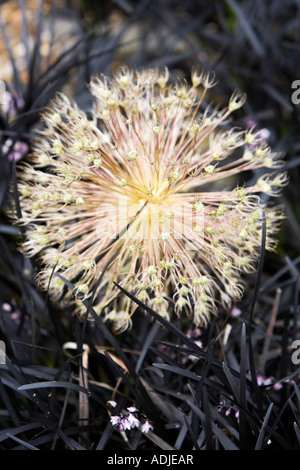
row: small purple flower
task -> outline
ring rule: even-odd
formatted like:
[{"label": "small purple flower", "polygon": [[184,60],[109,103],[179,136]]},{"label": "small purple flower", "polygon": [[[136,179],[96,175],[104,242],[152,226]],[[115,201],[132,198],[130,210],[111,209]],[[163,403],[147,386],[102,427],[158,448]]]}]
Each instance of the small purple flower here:
[{"label": "small purple flower", "polygon": [[111,416],[110,421],[111,422],[113,426],[115,426],[119,425],[120,421],[121,421],[121,417],[117,415],[113,415],[115,416]]},{"label": "small purple flower", "polygon": [[[191,329],[187,331],[187,336],[192,339],[193,339],[195,344],[201,348],[203,348],[203,342],[199,339],[201,335],[201,330],[198,328],[194,328],[196,329]],[[197,356],[191,354],[182,358],[181,361],[184,365],[187,361],[188,360],[195,361],[199,359]],[[187,348],[187,347],[184,343],[183,348]]]},{"label": "small purple flower", "polygon": [[218,412],[220,413],[222,411],[225,404],[225,402],[224,401],[220,401],[218,407]]},{"label": "small purple flower", "polygon": [[267,143],[268,138],[270,137],[271,133],[267,128],[264,128],[259,130],[258,135],[259,139],[260,139],[266,143]]},{"label": "small purple flower", "polygon": [[239,420],[239,411],[236,405],[229,405],[224,401],[220,401],[218,406],[217,409],[217,410],[219,413],[224,412],[226,417],[227,416],[228,416],[233,412],[236,419]]},{"label": "small purple flower", "polygon": [[132,413],[130,413],[127,417],[127,419],[131,426],[131,428],[139,427],[140,426],[140,422],[138,418]]},{"label": "small purple flower", "polygon": [[189,329],[187,333],[187,336],[193,339],[198,339],[201,335],[201,330],[199,328],[195,328],[193,329]]},{"label": "small purple flower", "polygon": [[154,429],[147,419],[142,426],[140,420],[138,417],[140,413],[138,409],[132,406],[127,408],[127,410],[119,415],[115,415],[111,416],[110,421],[112,425],[118,428],[121,432],[132,429],[137,428],[146,433],[151,429]]},{"label": "small purple flower", "polygon": [[[265,145],[267,145],[268,140],[271,134],[271,132],[266,128],[262,128],[257,130],[256,135],[255,142],[249,146],[254,147],[259,143]],[[256,122],[252,119],[248,117],[245,121],[246,125],[250,128],[254,128],[257,127],[257,122]]]},{"label": "small purple flower", "polygon": [[252,119],[249,117],[248,116],[245,120],[246,125],[250,128],[255,127],[257,123]]},{"label": "small purple flower", "polygon": [[231,311],[232,312],[230,312],[233,317],[235,317],[235,318],[240,316],[242,312],[238,307],[234,306]]},{"label": "small purple flower", "polygon": [[148,433],[151,429],[152,431],[153,427],[148,420],[146,420],[141,427],[142,434],[143,433]]},{"label": "small purple flower", "polygon": [[273,381],[273,377],[269,377],[264,380],[264,385],[269,386],[267,385],[272,385]]},{"label": "small purple flower", "polygon": [[21,109],[24,105],[24,101],[22,97],[14,97],[13,94],[6,90],[4,92],[1,97],[2,101],[2,110],[4,114],[9,114],[7,115],[13,114],[19,109]]},{"label": "small purple flower", "polygon": [[122,417],[119,423],[119,427],[118,425],[120,431],[124,431],[132,429],[130,428],[132,427],[130,422],[127,417],[123,417],[123,419]]},{"label": "small purple flower", "polygon": [[138,409],[134,407],[128,407],[127,409],[130,413],[134,413],[138,412]]},{"label": "small purple flower", "polygon": [[262,375],[258,375],[257,378],[257,383],[259,386],[264,384],[264,377]]},{"label": "small purple flower", "polygon": [[14,310],[13,309],[12,305],[6,302],[2,304],[2,308],[5,312],[10,313]]},{"label": "small purple flower", "polygon": [[263,385],[268,386],[272,385],[272,386],[274,390],[278,390],[282,388],[282,383],[278,382],[275,381],[274,377],[271,377],[265,378],[261,375],[258,375],[257,377],[257,381],[258,385]]},{"label": "small purple flower", "polygon": [[5,155],[8,151],[8,157],[9,161],[14,161],[12,160],[18,161],[22,159],[25,156],[29,149],[28,145],[26,143],[18,141],[13,144],[13,140],[9,138],[4,143],[2,147],[2,151]]}]

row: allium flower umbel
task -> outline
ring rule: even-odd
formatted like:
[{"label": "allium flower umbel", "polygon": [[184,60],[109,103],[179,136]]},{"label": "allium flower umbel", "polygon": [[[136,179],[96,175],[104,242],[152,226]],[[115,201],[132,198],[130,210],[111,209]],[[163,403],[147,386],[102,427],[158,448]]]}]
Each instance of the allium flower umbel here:
[{"label": "allium flower umbel", "polygon": [[[36,142],[31,161],[21,164],[18,174],[23,222],[28,228],[23,250],[28,257],[39,254],[43,267],[38,276],[40,286],[49,290],[54,299],[60,300],[64,290],[64,281],[52,275],[54,270],[73,283],[77,295],[76,308],[79,313],[85,311],[80,299],[94,295],[94,309],[120,331],[129,327],[136,306],[114,286],[115,281],[162,315],[169,316],[172,311],[191,313],[196,325],[205,324],[220,304],[227,306],[242,295],[241,274],[255,269],[261,243],[263,208],[267,219],[267,249],[274,248],[273,234],[278,230],[278,221],[282,216],[280,208],[270,209],[261,203],[259,193],[275,196],[286,181],[286,174],[266,174],[261,168],[274,169],[279,167],[277,156],[263,143],[255,129],[240,130],[228,127],[230,114],[243,105],[245,97],[235,92],[224,109],[203,106],[206,91],[215,83],[208,73],[193,72],[191,86],[182,81],[170,86],[167,68],[163,73],[152,69],[135,73],[125,67],[112,79],[103,76],[95,77],[89,87],[95,99],[94,109],[88,115],[62,95],[58,95],[44,114],[45,128]],[[259,169],[256,183],[248,187],[243,180],[243,172]],[[92,292],[102,272],[109,265],[96,292]]]}]

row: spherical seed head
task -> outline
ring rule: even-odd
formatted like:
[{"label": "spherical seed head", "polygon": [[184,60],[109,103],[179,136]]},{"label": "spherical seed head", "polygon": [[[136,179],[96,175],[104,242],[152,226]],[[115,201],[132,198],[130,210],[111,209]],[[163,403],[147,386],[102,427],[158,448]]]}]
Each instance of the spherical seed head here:
[{"label": "spherical seed head", "polygon": [[[173,314],[192,313],[196,325],[205,324],[216,311],[219,301],[227,308],[230,301],[239,298],[242,293],[241,273],[253,271],[259,253],[264,215],[267,223],[267,248],[274,249],[274,234],[279,230],[280,208],[269,209],[260,202],[259,193],[277,194],[286,183],[286,176],[263,176],[252,186],[228,188],[228,181],[242,180],[242,172],[266,167],[271,168],[276,158],[268,148],[256,147],[253,131],[223,130],[222,125],[231,113],[243,104],[245,95],[233,94],[224,110],[208,108],[201,113],[200,106],[207,91],[214,83],[214,77],[204,72],[193,71],[191,88],[186,83],[168,84],[169,71],[146,70],[135,73],[123,67],[112,80],[104,76],[94,77],[89,87],[95,101],[91,119],[64,95],[57,96],[43,116],[47,127],[36,142],[30,165],[21,162],[18,172],[23,224],[28,225],[27,238],[23,246],[24,253],[30,257],[39,254],[42,267],[38,277],[41,287],[47,289],[50,281],[50,294],[54,300],[73,303],[72,291],[65,293],[64,282],[53,274],[53,269],[74,284],[77,313],[82,314],[86,311],[82,301],[94,293],[94,310],[113,326],[113,331],[119,332],[131,326],[136,304],[113,287],[116,281],[166,318]],[[219,184],[226,178],[223,191]]]}]

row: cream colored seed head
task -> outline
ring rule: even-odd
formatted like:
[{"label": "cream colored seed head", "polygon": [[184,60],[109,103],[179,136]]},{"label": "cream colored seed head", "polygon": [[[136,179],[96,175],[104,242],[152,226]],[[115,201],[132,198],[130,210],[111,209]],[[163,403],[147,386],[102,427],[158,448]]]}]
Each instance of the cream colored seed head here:
[{"label": "cream colored seed head", "polygon": [[[259,200],[261,192],[275,197],[287,182],[285,174],[263,175],[264,167],[277,168],[279,164],[272,152],[261,145],[253,130],[221,129],[229,115],[243,105],[246,96],[237,92],[230,97],[228,107],[221,110],[209,103],[209,90],[216,82],[214,74],[194,69],[191,76],[192,86],[186,81],[174,82],[167,68],[162,71],[151,69],[136,71],[123,66],[112,79],[101,74],[93,78],[88,86],[96,104],[91,112],[92,120],[64,95],[57,96],[50,104],[50,110],[45,115],[45,128],[36,142],[28,162],[20,163],[17,176],[21,195],[22,224],[29,228],[23,247],[24,255],[39,256],[41,267],[38,277],[41,288],[48,289],[53,301],[73,306],[79,316],[86,314],[82,300],[94,295],[94,310],[118,332],[130,328],[137,305],[118,292],[115,283],[140,296],[141,300],[166,318],[173,318],[173,313],[191,315],[196,325],[205,325],[221,303],[225,309],[242,295],[243,285],[240,274],[256,269],[261,241],[263,208],[267,222],[266,247],[273,250],[282,212],[278,207],[270,209]],[[242,187],[230,187],[232,181],[243,181],[243,172],[257,170],[262,174],[255,184]],[[74,285],[73,293],[64,288],[64,283],[53,274],[54,264],[56,271]],[[205,100],[209,106],[202,110]],[[78,297],[73,304],[73,294]]]}]

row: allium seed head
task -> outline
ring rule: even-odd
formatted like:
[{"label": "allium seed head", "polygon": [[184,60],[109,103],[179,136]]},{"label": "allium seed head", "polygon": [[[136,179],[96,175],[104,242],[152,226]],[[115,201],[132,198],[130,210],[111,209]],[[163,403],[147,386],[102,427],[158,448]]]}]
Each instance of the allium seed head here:
[{"label": "allium seed head", "polygon": [[[27,162],[20,162],[18,176],[23,224],[27,226],[27,237],[23,245],[24,254],[30,256],[39,255],[43,269],[37,274],[41,287],[47,289],[50,281],[50,295],[58,301],[73,302],[71,293],[64,293],[64,282],[52,275],[53,269],[75,285],[76,311],[80,314],[86,311],[81,301],[93,294],[95,311],[114,326],[113,331],[122,331],[132,324],[132,316],[137,306],[113,286],[115,281],[166,317],[174,311],[179,315],[183,312],[192,314],[196,325],[205,324],[216,311],[219,302],[226,306],[243,294],[242,273],[255,269],[261,242],[263,209],[267,220],[267,248],[272,249],[282,211],[277,207],[270,209],[261,202],[259,192],[275,196],[287,182],[286,174],[262,175],[252,187],[242,183],[242,172],[265,167],[278,168],[277,156],[257,139],[254,131],[223,128],[231,113],[244,104],[245,96],[237,92],[232,95],[226,108],[213,110],[211,105],[201,113],[201,106],[208,89],[214,85],[214,75],[193,70],[191,87],[184,83],[168,85],[169,71],[146,70],[135,73],[124,67],[113,79],[103,76],[94,77],[89,86],[95,102],[90,118],[64,95],[57,96],[44,114],[45,128],[35,143],[33,153]],[[226,189],[219,189],[222,179],[226,184]],[[96,283],[103,272],[101,283]]]}]

